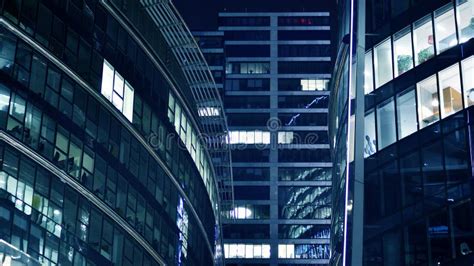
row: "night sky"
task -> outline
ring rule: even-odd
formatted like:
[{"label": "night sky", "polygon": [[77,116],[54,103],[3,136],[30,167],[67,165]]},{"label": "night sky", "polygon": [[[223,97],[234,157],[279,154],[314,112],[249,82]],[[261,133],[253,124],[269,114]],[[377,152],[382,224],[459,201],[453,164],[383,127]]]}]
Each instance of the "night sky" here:
[{"label": "night sky", "polygon": [[295,11],[308,11],[327,10],[328,7],[336,1],[327,0],[172,0],[181,13],[191,30],[213,30],[217,29],[217,13],[224,10],[233,11],[245,11],[249,12],[256,11],[280,11],[284,12]]}]

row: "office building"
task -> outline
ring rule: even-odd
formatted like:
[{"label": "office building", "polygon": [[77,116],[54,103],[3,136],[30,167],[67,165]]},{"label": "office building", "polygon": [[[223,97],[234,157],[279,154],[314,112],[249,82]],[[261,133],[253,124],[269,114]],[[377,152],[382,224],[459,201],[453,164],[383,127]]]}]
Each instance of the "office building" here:
[{"label": "office building", "polygon": [[331,207],[331,167],[327,129],[328,88],[332,66],[331,49],[330,17],[328,11],[314,12],[241,12],[229,10],[219,13],[218,30],[193,32],[212,70],[217,84],[222,83],[222,94],[229,127],[228,143],[232,151],[234,206],[224,214],[223,231],[226,265],[323,265],[328,263],[330,255],[329,242]]},{"label": "office building", "polygon": [[368,1],[353,7],[352,1],[345,1],[340,6],[339,49],[334,74],[330,112],[330,134],[332,153],[334,160],[333,182],[334,192],[334,211],[332,233],[332,265],[471,265],[474,259],[472,164],[474,158],[472,141],[474,70],[474,0],[436,1]]},{"label": "office building", "polygon": [[222,257],[219,192],[223,191],[229,199],[233,197],[219,178],[230,178],[229,152],[217,145],[207,148],[217,136],[227,132],[220,99],[209,70],[192,36],[172,4],[168,1],[96,0],[54,1],[40,0],[0,0],[0,259],[4,262],[55,265],[222,265]]}]

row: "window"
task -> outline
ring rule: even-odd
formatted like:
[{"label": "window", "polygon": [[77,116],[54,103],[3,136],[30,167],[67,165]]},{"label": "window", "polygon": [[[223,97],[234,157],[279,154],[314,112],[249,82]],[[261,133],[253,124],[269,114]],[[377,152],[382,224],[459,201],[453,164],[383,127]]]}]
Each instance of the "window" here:
[{"label": "window", "polygon": [[200,107],[198,110],[198,112],[199,116],[204,117],[219,116],[220,114],[220,109],[217,107]]},{"label": "window", "polygon": [[391,41],[390,37],[375,47],[374,52],[374,57],[375,79],[376,88],[377,88],[391,80],[393,78],[392,69],[392,57],[391,53],[392,49]]},{"label": "window", "polygon": [[418,65],[424,62],[433,57],[434,53],[434,48],[433,31],[432,24],[431,15],[428,15],[414,23],[414,40],[415,60],[415,64]]},{"label": "window", "polygon": [[294,133],[292,132],[278,132],[278,144],[289,144],[293,143],[294,137]]},{"label": "window", "polygon": [[375,113],[376,112],[372,111],[366,115],[365,118],[365,132],[364,157],[367,157],[373,154],[377,151],[376,141],[375,124]]},{"label": "window", "polygon": [[377,125],[378,145],[380,150],[396,141],[396,135],[395,112],[395,108],[393,98],[392,98],[387,102],[383,103],[377,106]]},{"label": "window", "polygon": [[301,79],[300,83],[302,91],[312,91],[319,90],[317,91],[327,90],[328,88],[329,80],[319,79]]},{"label": "window", "polygon": [[294,258],[295,256],[294,248],[294,244],[279,244],[278,247],[278,258]]},{"label": "window", "polygon": [[459,66],[456,62],[456,64],[440,72],[439,73],[440,98],[441,100],[441,114],[442,118],[443,118],[462,109],[463,108],[462,99],[461,85],[459,69]]},{"label": "window", "polygon": [[413,68],[413,61],[412,40],[410,27],[408,27],[394,34],[394,51],[395,73],[395,77],[400,75]]},{"label": "window", "polygon": [[231,144],[270,144],[270,132],[266,131],[262,131],[256,130],[254,131],[229,131],[229,136],[228,143]]},{"label": "window", "polygon": [[234,208],[233,209],[229,211],[229,218],[234,219],[267,219],[269,218],[270,206],[268,205],[252,205],[248,204],[246,205],[240,205],[234,206]]},{"label": "window", "polygon": [[366,53],[365,57],[365,61],[364,80],[364,89],[366,95],[374,90],[373,81],[373,72],[372,55],[372,51],[370,51]]},{"label": "window", "polygon": [[129,121],[132,122],[133,114],[134,90],[122,76],[117,72],[116,72],[111,64],[104,59],[103,68],[102,78],[101,93],[119,110],[120,110]]},{"label": "window", "polygon": [[457,44],[456,29],[455,23],[454,12],[452,4],[451,3],[435,11],[435,28],[436,40],[437,54],[438,54]]},{"label": "window", "polygon": [[232,63],[227,63],[226,68],[226,74],[266,74],[270,73],[270,67],[269,63],[265,62],[248,62],[243,63],[235,62],[230,62]]},{"label": "window", "polygon": [[287,259],[295,259],[293,258],[302,259],[329,259],[330,255],[330,250],[329,245],[325,244],[278,244],[278,258]]},{"label": "window", "polygon": [[437,87],[436,78],[435,74],[417,84],[418,104],[418,109],[420,128],[424,128],[434,122],[439,120],[439,101]]},{"label": "window", "polygon": [[470,106],[474,105],[474,75],[471,73],[474,73],[474,56],[471,56],[461,62],[462,71],[463,75],[463,86],[465,98],[465,104],[466,108]]},{"label": "window", "polygon": [[457,18],[459,34],[460,38],[460,42],[463,43],[467,41],[474,36],[474,22],[473,24],[474,16],[474,0],[456,0],[457,8]]},{"label": "window", "polygon": [[271,253],[269,244],[224,244],[224,252],[225,258],[261,258],[266,259],[270,258]]},{"label": "window", "polygon": [[416,106],[415,91],[412,89],[401,93],[397,97],[397,116],[398,134],[400,139],[405,137],[411,134],[417,130]]}]

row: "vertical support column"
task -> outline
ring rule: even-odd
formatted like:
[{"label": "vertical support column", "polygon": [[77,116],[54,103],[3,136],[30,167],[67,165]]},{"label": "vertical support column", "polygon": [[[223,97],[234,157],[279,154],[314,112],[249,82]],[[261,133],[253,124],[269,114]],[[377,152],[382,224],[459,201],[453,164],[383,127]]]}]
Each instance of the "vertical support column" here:
[{"label": "vertical support column", "polygon": [[348,184],[353,186],[352,195],[353,195],[352,222],[353,227],[351,231],[351,246],[346,248],[353,250],[349,265],[362,265],[363,258],[364,200],[364,131],[365,105],[364,84],[365,50],[365,0],[352,1],[352,10],[351,14],[352,18],[351,34],[352,36],[351,49],[350,53],[356,58],[349,57],[356,60],[354,65],[354,60],[350,62],[355,69],[351,74],[355,75],[351,78],[356,82],[348,81],[355,85],[355,107],[354,162],[354,179]]},{"label": "vertical support column", "polygon": [[[270,265],[277,265],[278,255],[278,134],[279,126],[270,128],[271,140],[269,160],[270,164],[270,235],[271,255]],[[270,16],[270,89],[269,93],[270,107],[270,118],[274,123],[278,117],[278,47],[278,30],[277,32],[278,24],[278,17],[275,13]]]}]

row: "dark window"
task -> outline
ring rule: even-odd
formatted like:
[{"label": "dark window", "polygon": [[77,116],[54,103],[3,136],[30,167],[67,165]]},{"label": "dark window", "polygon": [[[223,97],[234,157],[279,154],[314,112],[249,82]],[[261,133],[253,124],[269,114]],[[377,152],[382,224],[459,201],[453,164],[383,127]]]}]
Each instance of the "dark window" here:
[{"label": "dark window", "polygon": [[269,108],[270,106],[270,101],[269,97],[265,96],[226,96],[224,102],[224,106],[227,108]]},{"label": "dark window", "polygon": [[235,200],[269,200],[269,196],[270,190],[269,192],[269,187],[265,186],[235,186],[234,189],[234,193]]},{"label": "dark window", "polygon": [[331,176],[332,168],[298,168],[278,168],[278,176],[280,181],[331,181]]},{"label": "dark window", "polygon": [[279,57],[329,57],[331,54],[331,45],[278,45],[278,53]]},{"label": "dark window", "polygon": [[233,170],[233,177],[234,181],[268,181],[270,178],[269,168],[256,168],[248,167],[242,168],[238,167],[234,167]]},{"label": "dark window", "polygon": [[229,239],[261,239],[270,237],[270,229],[268,224],[229,224],[223,227],[223,232],[224,238]]},{"label": "dark window", "polygon": [[329,62],[279,62],[278,65],[278,70],[279,74],[321,74],[330,73],[331,71],[331,63]]},{"label": "dark window", "polygon": [[268,45],[226,45],[225,50],[226,56],[229,57],[269,57],[270,55],[270,46]]},{"label": "dark window", "polygon": [[328,108],[328,96],[322,95],[316,96],[312,95],[306,96],[300,96],[292,95],[290,96],[278,96],[278,107],[281,108]]},{"label": "dark window", "polygon": [[270,24],[270,18],[268,17],[220,17],[219,20],[219,25],[226,26],[269,26]]},{"label": "dark window", "polygon": [[331,38],[331,32],[328,30],[301,31],[295,30],[282,30],[278,31],[278,39],[281,40],[330,40]]},{"label": "dark window", "polygon": [[225,39],[228,40],[269,40],[270,38],[270,32],[268,31],[226,31],[225,34]]},{"label": "dark window", "polygon": [[328,25],[330,24],[330,20],[329,16],[325,16],[307,17],[302,16],[300,17],[279,17],[278,20],[278,26],[323,26]]}]

